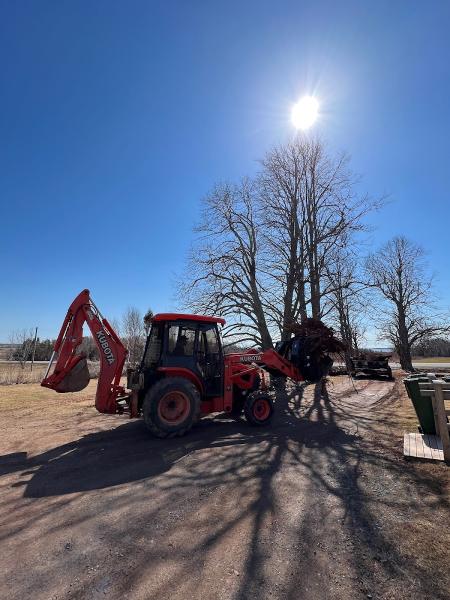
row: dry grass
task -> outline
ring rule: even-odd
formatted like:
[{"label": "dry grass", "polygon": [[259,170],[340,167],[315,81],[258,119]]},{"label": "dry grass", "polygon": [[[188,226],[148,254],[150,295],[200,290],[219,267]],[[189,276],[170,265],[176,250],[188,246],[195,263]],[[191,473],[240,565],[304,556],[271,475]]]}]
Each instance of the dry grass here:
[{"label": "dry grass", "polygon": [[17,419],[19,422],[21,417],[25,413],[31,417],[39,404],[46,412],[53,411],[63,414],[72,411],[74,403],[87,407],[93,407],[97,384],[97,380],[91,380],[86,388],[80,392],[72,393],[59,394],[37,384],[22,384],[10,386],[0,386],[0,411],[4,414],[8,413],[17,415]]},{"label": "dry grass", "polygon": [[[47,363],[35,363],[32,371],[30,363],[26,364],[24,368],[21,367],[20,363],[14,362],[0,362],[0,385],[10,385],[23,384],[40,383],[44,376],[47,368]],[[98,363],[91,363],[88,364],[90,374],[92,378],[98,377],[99,368]]]},{"label": "dry grass", "polygon": [[30,364],[27,364],[23,369],[20,364],[15,362],[2,362],[0,365],[0,385],[12,385],[26,383],[37,383],[41,381],[45,373],[47,366],[46,364],[34,364],[32,372]]}]

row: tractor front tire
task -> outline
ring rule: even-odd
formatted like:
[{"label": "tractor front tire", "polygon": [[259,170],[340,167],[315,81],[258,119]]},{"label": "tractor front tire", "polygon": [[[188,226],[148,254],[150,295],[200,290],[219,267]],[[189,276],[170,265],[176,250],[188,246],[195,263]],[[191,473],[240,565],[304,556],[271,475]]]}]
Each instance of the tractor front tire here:
[{"label": "tractor front tire", "polygon": [[146,426],[154,436],[161,438],[169,438],[183,435],[187,433],[200,416],[200,394],[195,385],[183,377],[170,377],[162,379],[154,384],[147,393],[143,406],[143,415]]},{"label": "tractor front tire", "polygon": [[244,411],[245,417],[248,423],[254,426],[263,426],[268,424],[273,416],[274,408],[271,396],[266,391],[255,391],[247,396],[244,405]]}]

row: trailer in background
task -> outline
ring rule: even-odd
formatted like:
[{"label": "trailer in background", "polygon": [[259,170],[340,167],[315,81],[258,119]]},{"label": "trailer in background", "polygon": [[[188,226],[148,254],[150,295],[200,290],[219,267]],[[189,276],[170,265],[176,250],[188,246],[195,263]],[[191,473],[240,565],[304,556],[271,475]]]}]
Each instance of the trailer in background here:
[{"label": "trailer in background", "polygon": [[375,377],[382,376],[392,379],[392,371],[389,365],[389,359],[391,358],[391,354],[381,354],[363,353],[351,358],[351,368],[350,373],[352,377],[356,377],[358,375],[363,375]]}]

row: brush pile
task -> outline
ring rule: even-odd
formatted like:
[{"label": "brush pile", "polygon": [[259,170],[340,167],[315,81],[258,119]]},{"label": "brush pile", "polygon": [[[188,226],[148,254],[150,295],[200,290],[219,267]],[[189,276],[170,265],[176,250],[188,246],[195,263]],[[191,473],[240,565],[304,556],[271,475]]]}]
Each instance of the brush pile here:
[{"label": "brush pile", "polygon": [[320,319],[308,318],[302,322],[292,324],[290,328],[294,336],[294,339],[300,338],[308,341],[308,347],[311,352],[321,354],[339,354],[343,352],[346,347],[344,343],[335,336],[333,329],[325,325]]},{"label": "brush pile", "polygon": [[332,366],[333,361],[329,354],[337,354],[341,355],[345,349],[343,342],[336,337],[333,330],[318,319],[308,318],[299,323],[293,323],[290,328],[293,336],[290,340],[278,343],[275,348],[280,354],[292,362],[309,382],[317,382],[323,377],[327,375]]}]

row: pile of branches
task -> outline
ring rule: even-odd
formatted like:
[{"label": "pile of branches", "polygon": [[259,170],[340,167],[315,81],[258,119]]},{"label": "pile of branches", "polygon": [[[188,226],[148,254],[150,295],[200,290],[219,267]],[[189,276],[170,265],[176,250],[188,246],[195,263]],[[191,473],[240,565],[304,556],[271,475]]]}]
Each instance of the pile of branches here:
[{"label": "pile of branches", "polygon": [[352,360],[357,360],[380,361],[384,361],[390,359],[393,353],[388,352],[382,353],[369,350],[364,350],[354,354],[352,357]]},{"label": "pile of branches", "polygon": [[[280,343],[277,349],[283,356],[295,364],[307,381],[316,382],[328,374],[332,366],[333,361],[330,355],[342,355],[346,348],[345,344],[335,336],[333,329],[326,326],[320,319],[306,318],[300,323],[294,323],[289,327],[294,337],[287,341]],[[299,345],[294,346],[295,341],[301,342]]]},{"label": "pile of branches", "polygon": [[293,323],[290,328],[295,338],[302,338],[308,340],[308,347],[311,353],[318,354],[340,354],[344,352],[346,348],[345,344],[335,336],[333,329],[325,325],[321,320],[313,318],[306,318],[300,323]]}]

